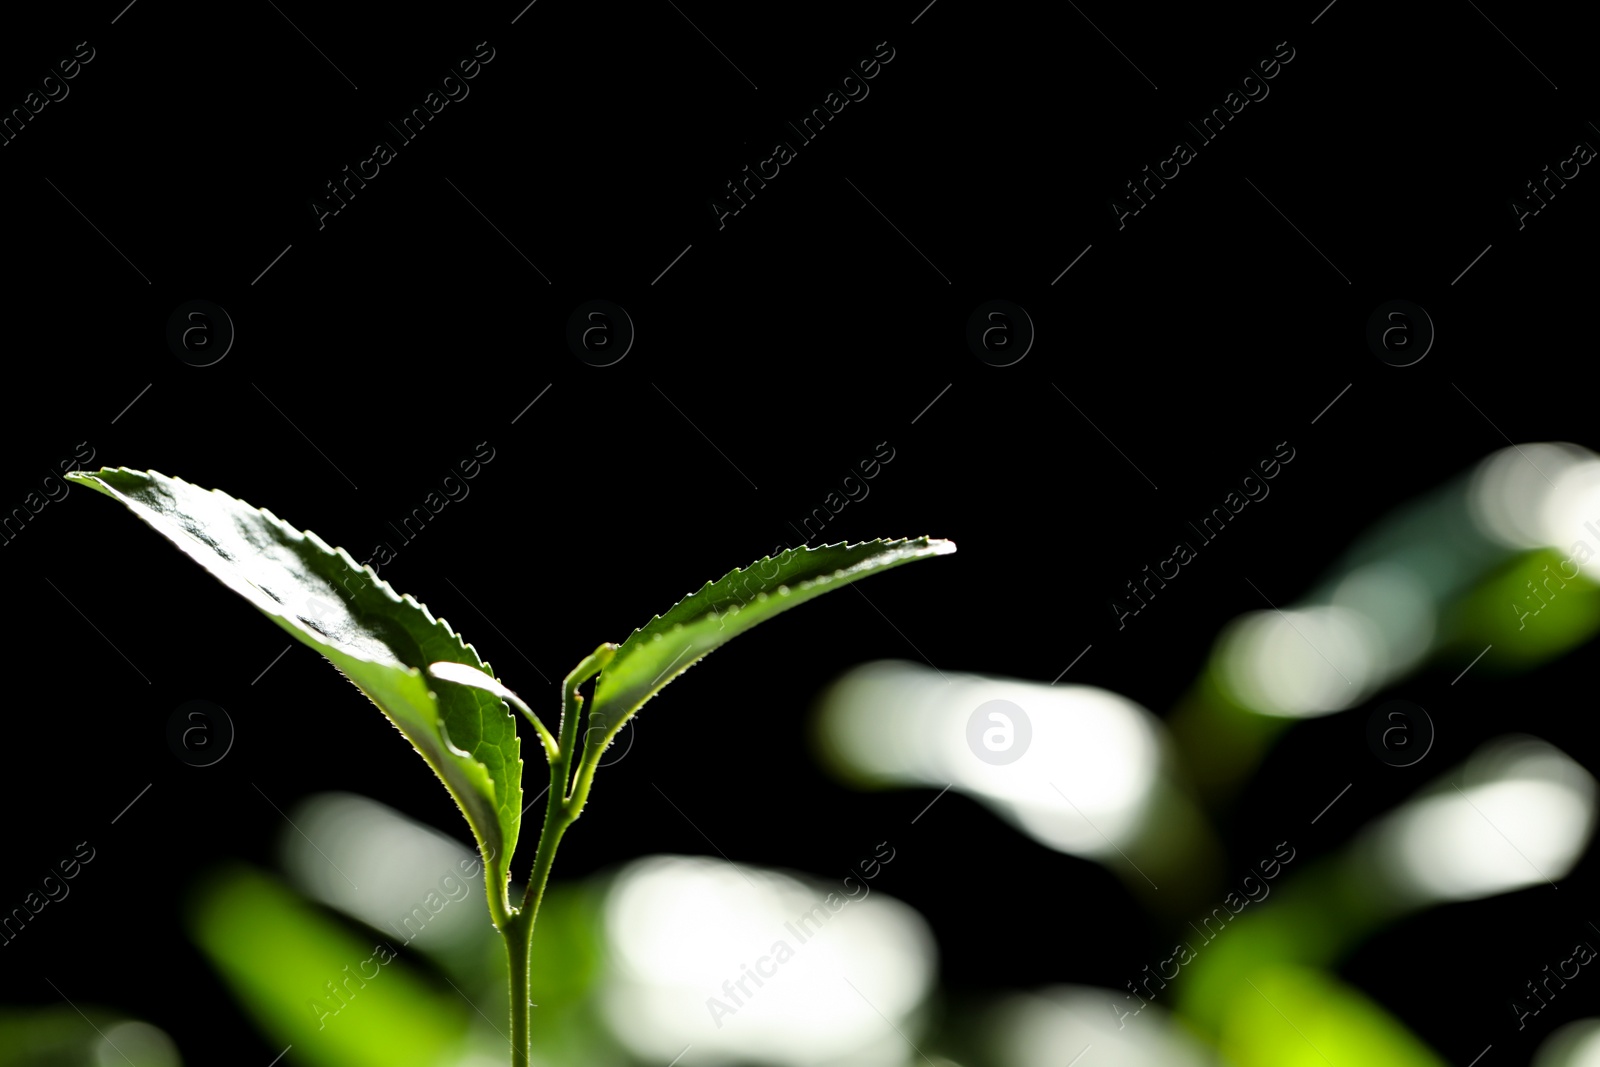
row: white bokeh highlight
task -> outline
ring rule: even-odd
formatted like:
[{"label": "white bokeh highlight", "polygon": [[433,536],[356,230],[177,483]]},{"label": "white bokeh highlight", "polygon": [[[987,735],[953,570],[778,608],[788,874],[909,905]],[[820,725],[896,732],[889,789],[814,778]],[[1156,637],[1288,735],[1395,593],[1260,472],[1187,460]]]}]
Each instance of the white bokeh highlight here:
[{"label": "white bokeh highlight", "polygon": [[[615,877],[604,904],[605,940],[610,961],[601,999],[602,1013],[615,1037],[641,1060],[665,1064],[680,1055],[682,1065],[754,1062],[802,1067],[898,1067],[920,1057],[908,1042],[917,1038],[916,1011],[934,986],[937,954],[930,929],[916,910],[878,890],[872,880],[823,882],[702,857],[651,856],[628,865]],[[887,863],[877,869],[878,880],[894,868]]]},{"label": "white bokeh highlight", "polygon": [[1030,994],[1015,994],[999,1004],[991,1013],[989,1032],[996,1067],[1064,1067],[1085,1049],[1093,1048],[1081,1061],[1081,1067],[1104,1064],[1120,1067],[1209,1067],[1213,1060],[1155,1004],[1146,1005],[1137,1016],[1122,1016],[1118,1013],[1139,1009],[1139,1003],[1117,990],[1063,984]]},{"label": "white bokeh highlight", "polygon": [[1553,746],[1531,737],[1501,739],[1482,748],[1459,772],[1378,821],[1368,833],[1378,862],[1393,883],[1417,904],[1471,900],[1561,880],[1577,864],[1592,837],[1595,821],[1596,781],[1587,770]]},{"label": "white bokeh highlight", "polygon": [[[979,799],[1046,846],[1064,852],[1102,860],[1135,839],[1142,828],[1162,764],[1162,727],[1141,705],[1108,690],[1078,685],[1051,685],[932,670],[910,662],[888,661],[864,665],[840,677],[821,698],[820,725],[826,742],[849,773],[886,783],[951,789]],[[990,700],[1012,701],[1028,715],[1032,736],[1027,751],[1012,763],[997,766],[978,757],[969,746],[967,726],[973,711]]]}]

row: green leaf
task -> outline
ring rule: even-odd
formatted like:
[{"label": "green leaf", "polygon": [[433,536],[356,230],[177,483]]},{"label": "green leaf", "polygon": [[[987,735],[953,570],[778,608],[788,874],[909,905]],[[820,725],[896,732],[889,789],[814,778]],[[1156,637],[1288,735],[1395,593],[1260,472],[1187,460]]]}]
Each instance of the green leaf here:
[{"label": "green leaf", "polygon": [[241,866],[206,876],[184,913],[190,936],[218,973],[238,1004],[274,1046],[293,1045],[286,1061],[314,1067],[429,1067],[460,1062],[473,1012],[469,1004],[447,988],[430,983],[405,955],[405,942],[390,942],[385,935],[360,936],[266,875]]},{"label": "green leaf", "polygon": [[[342,549],[331,548],[313,533],[293,529],[268,511],[155,472],[103,468],[98,472],[71,472],[65,477],[116,499],[301,642],[321,653],[383,711],[436,773],[467,817],[493,878],[486,879],[493,915],[504,914],[505,884],[520,825],[522,764],[514,717],[503,701],[481,689],[450,685],[431,687],[423,671],[436,660],[460,663],[493,674],[469,644],[409,595],[401,596]],[[107,567],[126,586],[130,576]]]},{"label": "green leaf", "polygon": [[123,1056],[136,1067],[167,1067],[177,1062],[171,1038],[162,1031],[123,1012],[103,1008],[75,999],[74,1005],[62,1004],[42,1008],[0,1006],[0,1067],[91,1067],[106,1062],[102,1057],[117,1055],[116,1064],[124,1063]]},{"label": "green leaf", "polygon": [[795,548],[735,570],[718,581],[710,582],[637,630],[619,648],[595,687],[590,727],[603,727],[606,743],[649,698],[700,659],[734,637],[792,607],[861,578],[915,560],[955,552],[954,542],[925,538]]},{"label": "green leaf", "polygon": [[428,664],[427,673],[433,677],[460,685],[469,686],[483,690],[518,707],[535,728],[546,748],[547,758],[553,761],[557,758],[559,748],[555,738],[533,710],[517,694],[491,675],[462,663],[444,662]]},{"label": "green leaf", "polygon": [[1447,1067],[1446,1061],[1379,1003],[1335,976],[1312,968],[1269,967],[1241,976],[1246,980],[1233,989],[1217,1046],[1225,1061],[1238,1067],[1368,1067],[1376,1063],[1391,1067]]},{"label": "green leaf", "polygon": [[1489,644],[1496,646],[1494,652],[1479,666],[1500,674],[1513,674],[1532,669],[1589,641],[1600,628],[1600,586],[1560,551],[1545,548],[1514,555],[1470,591],[1446,616],[1444,635],[1463,664]]}]

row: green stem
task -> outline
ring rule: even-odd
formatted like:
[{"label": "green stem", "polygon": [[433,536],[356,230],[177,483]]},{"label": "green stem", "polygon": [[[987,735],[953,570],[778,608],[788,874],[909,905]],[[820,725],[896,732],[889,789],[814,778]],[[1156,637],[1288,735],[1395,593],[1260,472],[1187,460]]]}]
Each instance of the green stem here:
[{"label": "green stem", "polygon": [[[510,965],[513,1067],[529,1067],[529,1049],[531,988],[531,941],[537,915],[560,839],[575,817],[569,814],[564,800],[553,787],[549,792],[545,822],[541,832],[535,861],[523,903],[503,931]],[[559,768],[552,768],[552,784],[559,780],[554,772],[565,769],[563,759]]]},{"label": "green stem", "polygon": [[501,928],[508,952],[511,996],[511,1034],[513,1067],[529,1067],[529,1038],[531,986],[530,957],[532,923],[517,916]]},{"label": "green stem", "polygon": [[506,690],[504,697],[514,703],[524,715],[534,726],[540,737],[546,751],[547,761],[559,754],[559,746],[555,738],[529,706],[510,690]]},{"label": "green stem", "polygon": [[574,810],[574,817],[581,811],[586,801],[599,760],[605,750],[605,741],[591,746],[586,745],[574,783],[571,798],[571,805]]},{"label": "green stem", "polygon": [[521,907],[514,909],[504,923],[498,923],[506,944],[510,971],[512,1067],[528,1067],[530,1060],[531,938],[560,839],[582,811],[592,777],[592,769],[583,778],[582,795],[567,793],[575,757],[587,757],[575,751],[583,698],[577,688],[601,671],[614,655],[615,645],[602,645],[574,669],[564,682],[560,741],[554,752],[548,752],[551,772],[544,823],[539,838],[535,860]]}]

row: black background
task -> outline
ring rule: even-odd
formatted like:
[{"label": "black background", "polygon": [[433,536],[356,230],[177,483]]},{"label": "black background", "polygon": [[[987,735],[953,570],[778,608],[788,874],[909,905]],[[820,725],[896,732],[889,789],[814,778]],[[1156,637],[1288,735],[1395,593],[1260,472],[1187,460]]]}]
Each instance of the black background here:
[{"label": "black background", "polygon": [[[785,6],[516,4],[399,9],[138,0],[13,17],[0,41],[0,104],[9,111],[84,39],[96,56],[0,155],[8,362],[0,504],[7,512],[83,440],[99,463],[157,469],[265,506],[360,558],[485,440],[496,458],[381,574],[460,627],[511,685],[554,710],[556,681],[600,640],[616,640],[701,582],[766,553],[881,441],[896,457],[822,539],[933,534],[957,541],[958,555],[896,572],[749,635],[685,677],[641,716],[631,754],[606,771],[555,872],[572,879],[647,852],[711,852],[658,786],[734,860],[829,873],[888,838],[899,852],[884,889],[919,908],[938,933],[942,981],[957,996],[1071,981],[1117,987],[1170,943],[1101,866],[1045,851],[957,794],[910,826],[930,792],[855,794],[820,771],[807,745],[807,712],[819,688],[847,666],[885,656],[1048,682],[1090,645],[1070,674],[1165,712],[1196,675],[1220,626],[1241,612],[1295,599],[1370,522],[1512,440],[1594,444],[1589,318],[1596,195],[1587,169],[1519,232],[1510,198],[1595,132],[1588,44],[1563,13],[1460,4],[1399,9],[1365,0],[1223,8],[935,4]],[[309,650],[288,644],[283,634],[109,502],[75,490],[0,547],[11,629],[4,908],[85,838],[103,855],[3,953],[0,1002],[58,1004],[45,976],[78,1001],[122,1006],[173,1033],[188,1062],[266,1063],[272,1056],[181,934],[182,893],[196,873],[229,856],[270,865],[282,807],[321,789],[364,792],[466,840],[465,825],[413,755]],[[1515,728],[1547,738],[1593,769],[1591,648],[1527,676],[1448,684],[1459,664],[1419,674],[1397,692],[1430,708],[1441,734],[1426,763],[1396,771],[1366,749],[1362,709],[1297,726],[1230,810],[1224,834],[1241,868],[1287,836],[1319,855],[1487,739]],[[1505,1004],[1577,936],[1596,869],[1592,855],[1564,885],[1437,909],[1384,933],[1342,969],[1449,1059],[1524,1063],[1540,1035],[1600,1002],[1578,987],[1518,1034]],[[1281,440],[1298,450],[1266,501],[1120,633],[1109,598]],[[709,201],[883,40],[895,53],[857,101],[720,230]],[[1108,202],[1283,40],[1295,59],[1122,230]],[[455,102],[320,229],[310,203],[483,40],[496,56]],[[218,702],[239,727],[230,757],[205,770],[175,760],[163,734],[171,709],[193,697]],[[1439,337],[1422,363],[1388,367],[1363,340],[1368,313],[1396,297],[1427,307]],[[988,366],[964,342],[969,312],[996,297],[1027,308],[1038,338],[1019,364]],[[638,338],[621,363],[590,367],[567,348],[567,315],[590,298],[625,306]],[[225,306],[238,336],[220,364],[189,367],[165,343],[167,316],[192,298]],[[1305,824],[1348,781],[1353,789],[1315,828]]]}]

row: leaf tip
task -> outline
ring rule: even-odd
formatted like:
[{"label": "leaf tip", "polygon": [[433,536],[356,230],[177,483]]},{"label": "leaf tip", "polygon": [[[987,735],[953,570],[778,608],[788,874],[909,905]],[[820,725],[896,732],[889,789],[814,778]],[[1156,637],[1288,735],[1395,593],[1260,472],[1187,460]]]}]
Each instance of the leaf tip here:
[{"label": "leaf tip", "polygon": [[114,472],[115,469],[102,467],[98,470],[77,470],[64,472],[62,476],[68,482],[82,485],[100,492],[106,492],[105,486],[99,475]]}]

